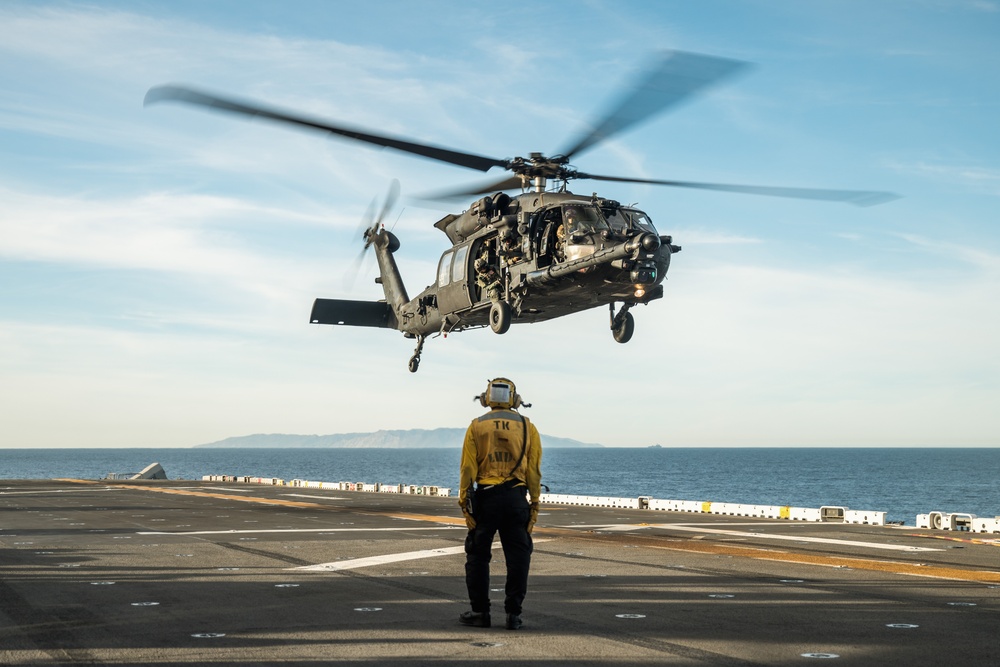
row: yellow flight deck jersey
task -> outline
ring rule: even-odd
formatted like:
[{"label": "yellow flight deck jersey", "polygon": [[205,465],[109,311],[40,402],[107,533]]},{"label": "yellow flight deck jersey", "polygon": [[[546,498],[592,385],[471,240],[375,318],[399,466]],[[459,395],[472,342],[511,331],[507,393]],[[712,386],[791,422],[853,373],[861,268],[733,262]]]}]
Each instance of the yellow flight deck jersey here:
[{"label": "yellow flight deck jersey", "polygon": [[[463,446],[460,479],[460,494],[463,501],[469,488],[475,482],[483,486],[499,484],[512,478],[519,480],[529,490],[531,502],[539,501],[541,482],[541,443],[537,429],[529,420],[518,413],[508,409],[494,409],[473,421],[467,430]],[[527,449],[521,457],[525,433],[527,433]]]}]

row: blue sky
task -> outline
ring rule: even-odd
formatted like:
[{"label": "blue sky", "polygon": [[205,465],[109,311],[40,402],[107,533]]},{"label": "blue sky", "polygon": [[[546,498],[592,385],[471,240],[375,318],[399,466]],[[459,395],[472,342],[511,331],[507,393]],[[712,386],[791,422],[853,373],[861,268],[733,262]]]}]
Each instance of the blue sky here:
[{"label": "blue sky", "polygon": [[[324,433],[463,425],[480,410],[471,400],[490,376],[509,375],[534,407],[529,412],[544,433],[621,446],[1000,446],[1000,131],[1000,3],[992,1],[770,2],[631,2],[594,0],[499,8],[489,2],[101,2],[4,2],[0,13],[0,447],[182,447],[249,433]],[[296,130],[165,104],[142,109],[143,94],[155,84],[183,83],[498,159],[560,149],[658,52],[666,48],[705,53],[752,62],[748,72],[574,159],[581,171],[650,178],[893,191],[904,198],[874,208],[611,183],[576,182],[574,190],[637,203],[684,248],[671,265],[664,299],[634,310],[637,333],[627,346],[612,341],[604,308],[541,324],[515,326],[503,337],[481,330],[428,340],[418,374],[406,372],[413,343],[392,331],[308,325],[313,297],[380,299],[372,262],[354,283],[344,277],[360,248],[353,236],[368,203],[398,177],[405,196],[476,182],[477,172]],[[431,225],[448,210],[402,202],[395,230],[403,244],[396,256],[411,295],[428,285],[447,239]]]}]

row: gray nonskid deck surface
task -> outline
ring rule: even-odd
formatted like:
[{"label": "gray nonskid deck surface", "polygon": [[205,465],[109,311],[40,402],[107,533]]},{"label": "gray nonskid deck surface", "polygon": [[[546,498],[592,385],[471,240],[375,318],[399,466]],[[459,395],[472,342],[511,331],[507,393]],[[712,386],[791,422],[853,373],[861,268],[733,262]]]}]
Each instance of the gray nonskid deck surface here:
[{"label": "gray nonskid deck surface", "polygon": [[192,482],[97,483],[34,481],[0,481],[0,664],[105,663],[168,665],[198,663],[259,664],[320,663],[424,665],[487,662],[530,665],[807,664],[825,658],[839,665],[1000,665],[1000,548],[966,533],[943,540],[912,528],[796,523],[662,512],[551,506],[542,508],[522,631],[502,629],[503,552],[494,551],[494,622],[501,627],[475,629],[458,626],[457,615],[466,609],[462,546],[465,532],[454,499]]}]

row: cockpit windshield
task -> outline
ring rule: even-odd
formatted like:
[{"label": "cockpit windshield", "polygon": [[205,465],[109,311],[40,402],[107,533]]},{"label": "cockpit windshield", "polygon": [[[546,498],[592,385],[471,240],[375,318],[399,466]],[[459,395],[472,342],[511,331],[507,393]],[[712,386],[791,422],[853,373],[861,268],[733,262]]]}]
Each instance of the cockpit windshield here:
[{"label": "cockpit windshield", "polygon": [[610,229],[599,209],[594,206],[579,204],[571,204],[562,207],[562,217],[566,235],[571,239],[575,236],[582,236]]},{"label": "cockpit windshield", "polygon": [[618,208],[608,219],[610,226],[617,232],[624,233],[630,230],[637,230],[657,234],[657,232],[652,222],[645,213],[636,209],[626,208]]}]

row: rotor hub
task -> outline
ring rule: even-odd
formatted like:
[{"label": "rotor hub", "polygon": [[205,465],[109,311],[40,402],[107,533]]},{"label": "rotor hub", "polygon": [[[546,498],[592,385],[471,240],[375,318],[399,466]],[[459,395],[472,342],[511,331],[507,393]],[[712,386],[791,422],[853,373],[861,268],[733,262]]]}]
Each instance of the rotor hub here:
[{"label": "rotor hub", "polygon": [[529,158],[517,157],[507,161],[506,168],[520,178],[523,190],[530,186],[535,192],[544,192],[549,180],[566,181],[576,177],[577,170],[568,166],[569,158],[562,155],[547,157],[540,153],[534,152],[529,154]]}]

